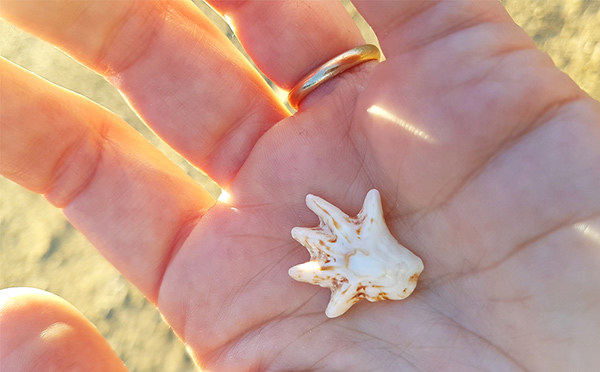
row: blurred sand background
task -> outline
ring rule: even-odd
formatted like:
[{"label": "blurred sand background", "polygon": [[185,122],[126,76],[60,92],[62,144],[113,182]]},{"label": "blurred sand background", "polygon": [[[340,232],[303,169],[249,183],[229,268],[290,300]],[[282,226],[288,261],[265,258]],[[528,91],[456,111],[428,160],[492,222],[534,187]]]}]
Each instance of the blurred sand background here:
[{"label": "blurred sand background", "polygon": [[[0,287],[25,286],[40,288],[57,294],[72,303],[95,324],[132,371],[161,371],[165,372],[194,371],[194,367],[183,346],[162,320],[155,308],[109,264],[95,250],[65,219],[59,211],[50,206],[43,197],[26,191],[4,178],[0,178]],[[587,92],[596,99],[600,99],[600,0],[502,0],[509,12],[534,40],[539,48],[549,53],[557,66],[567,73]],[[101,77],[85,68],[55,48],[27,34],[0,20],[0,55],[53,82],[83,95],[115,112],[136,128],[215,195],[219,195],[219,188],[183,160],[146,129],[117,91]],[[199,0],[197,5],[209,15],[226,34],[235,39],[225,22]]]}]

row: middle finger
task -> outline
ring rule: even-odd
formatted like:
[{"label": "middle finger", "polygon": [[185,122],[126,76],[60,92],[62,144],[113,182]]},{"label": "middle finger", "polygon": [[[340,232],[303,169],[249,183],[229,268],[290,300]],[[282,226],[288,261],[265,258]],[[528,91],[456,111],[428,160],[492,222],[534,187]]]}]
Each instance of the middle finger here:
[{"label": "middle finger", "polygon": [[364,43],[361,33],[350,15],[339,0],[333,1],[300,1],[296,0],[276,1],[250,0],[208,0],[209,3],[222,13],[227,15],[239,29],[236,33],[252,59],[269,78],[284,89],[290,89],[314,68],[337,55]]},{"label": "middle finger", "polygon": [[221,184],[226,184],[239,168],[258,139],[269,127],[289,114],[254,68],[216,26],[190,1],[78,1],[19,1],[1,0],[2,17],[22,28],[58,46],[89,67],[97,71],[118,87],[146,123],[171,146]]}]

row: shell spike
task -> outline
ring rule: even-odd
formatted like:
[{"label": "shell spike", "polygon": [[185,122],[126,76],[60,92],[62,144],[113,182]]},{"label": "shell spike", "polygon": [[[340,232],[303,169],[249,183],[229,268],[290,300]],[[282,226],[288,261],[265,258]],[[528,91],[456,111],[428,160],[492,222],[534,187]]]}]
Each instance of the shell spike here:
[{"label": "shell spike", "polygon": [[326,226],[329,230],[334,231],[340,227],[343,220],[348,219],[348,215],[344,213],[339,209],[330,203],[319,197],[311,194],[306,196],[306,203],[309,208],[318,216],[321,222],[321,227]]},{"label": "shell spike", "polygon": [[370,216],[374,218],[377,216],[381,216],[383,219],[383,211],[380,194],[377,189],[371,189],[367,194],[365,198],[361,212],[359,214],[359,218],[366,216]]},{"label": "shell spike", "polygon": [[354,303],[358,302],[358,298],[353,296],[355,292],[355,288],[350,288],[349,290],[344,292],[342,289],[333,290],[331,296],[330,302],[329,302],[325,312],[328,318],[334,318],[339,316],[345,313]]}]

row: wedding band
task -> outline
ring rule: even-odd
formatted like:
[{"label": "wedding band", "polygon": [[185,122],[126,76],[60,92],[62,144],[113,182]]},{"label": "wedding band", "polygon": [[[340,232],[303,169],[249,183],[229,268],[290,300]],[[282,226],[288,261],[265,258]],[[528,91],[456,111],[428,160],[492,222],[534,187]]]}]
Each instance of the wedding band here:
[{"label": "wedding band", "polygon": [[327,81],[337,75],[347,70],[364,62],[372,60],[379,60],[380,56],[380,51],[375,45],[367,44],[352,49],[339,55],[318,67],[311,72],[303,79],[289,92],[288,101],[291,107],[297,110],[300,103],[308,94]]}]

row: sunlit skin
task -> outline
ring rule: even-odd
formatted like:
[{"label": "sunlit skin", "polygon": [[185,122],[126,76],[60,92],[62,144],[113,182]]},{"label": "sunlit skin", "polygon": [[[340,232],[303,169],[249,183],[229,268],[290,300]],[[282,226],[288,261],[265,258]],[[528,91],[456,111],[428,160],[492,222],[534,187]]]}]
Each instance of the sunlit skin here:
[{"label": "sunlit skin", "polygon": [[[179,1],[1,1],[1,17],[59,46],[115,84],[149,126],[168,143],[225,188],[230,195],[218,203],[121,120],[83,98],[50,85],[8,63],[1,63],[1,173],[27,188],[45,195],[105,256],[157,306],[171,326],[188,345],[199,365],[209,371],[600,371],[600,245],[597,238],[600,225],[600,106],[553,64],[513,22],[498,1],[363,1],[355,4],[378,35],[386,62],[368,62],[343,74],[316,90],[301,103],[298,114],[291,116],[239,52],[190,3]],[[315,226],[319,221],[303,204],[307,193],[317,194],[351,215],[357,214],[368,189],[380,190],[386,219],[392,234],[425,262],[416,291],[404,301],[359,302],[342,316],[329,320],[323,313],[330,291],[292,280],[286,270],[308,259],[307,251],[289,236],[293,226]],[[268,77],[288,90],[316,65],[365,42],[339,2],[231,2],[216,0],[210,4],[229,16],[246,51]],[[79,341],[71,336],[49,353],[44,342],[16,342],[4,330],[37,338],[46,321],[24,321],[20,314],[47,301],[82,331],[71,334],[101,344],[100,336],[64,304],[35,293],[2,299],[0,320],[3,331],[0,364],[12,371],[29,371],[31,361],[59,370],[106,361],[106,370],[125,370],[105,348],[84,348],[77,358],[66,357]],[[42,318],[56,313],[33,312]]]}]

